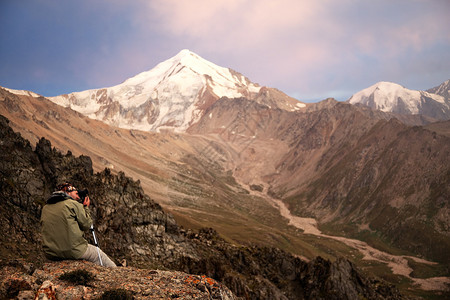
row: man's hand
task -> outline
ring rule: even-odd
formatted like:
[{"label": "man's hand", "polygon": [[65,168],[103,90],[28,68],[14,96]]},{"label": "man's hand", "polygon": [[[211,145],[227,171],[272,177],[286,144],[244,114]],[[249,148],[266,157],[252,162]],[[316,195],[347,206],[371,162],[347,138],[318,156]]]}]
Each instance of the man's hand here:
[{"label": "man's hand", "polygon": [[84,201],[83,204],[84,206],[89,207],[90,204],[90,200],[89,196],[87,196]]}]

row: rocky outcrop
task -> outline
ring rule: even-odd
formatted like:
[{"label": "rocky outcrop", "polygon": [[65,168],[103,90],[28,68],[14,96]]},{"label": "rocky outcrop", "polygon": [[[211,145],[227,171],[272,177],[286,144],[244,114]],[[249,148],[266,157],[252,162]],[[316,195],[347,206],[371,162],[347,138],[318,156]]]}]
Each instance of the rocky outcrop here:
[{"label": "rocky outcrop", "polygon": [[191,237],[199,249],[203,249],[203,254],[201,260],[193,260],[189,258],[182,259],[176,268],[188,273],[203,274],[216,279],[228,286],[236,295],[245,299],[372,299],[403,299],[403,297],[394,286],[388,285],[384,282],[363,276],[351,262],[345,259],[339,259],[334,262],[318,257],[310,262],[306,262],[279,249],[266,247],[235,247],[221,239],[213,229],[204,229]]},{"label": "rocky outcrop", "polygon": [[[186,287],[201,289],[197,296],[185,299],[234,299],[226,289],[220,289],[215,295],[215,287],[224,284],[238,297],[246,299],[353,299],[355,295],[369,299],[401,299],[400,295],[395,288],[384,283],[364,277],[349,261],[340,259],[334,262],[318,258],[308,263],[279,249],[260,247],[240,247],[226,243],[213,229],[205,229],[198,232],[185,231],[178,226],[171,215],[163,211],[161,207],[144,193],[139,183],[121,173],[114,175],[107,169],[94,174],[90,158],[85,156],[75,157],[69,152],[64,155],[52,147],[47,139],[40,139],[33,151],[30,144],[8,126],[8,120],[0,115],[0,172],[2,176],[0,182],[0,224],[5,232],[0,236],[0,252],[4,260],[2,265],[9,266],[18,258],[25,261],[20,268],[27,279],[13,279],[16,271],[6,268],[2,269],[3,279],[2,292],[8,294],[29,290],[35,293],[40,289],[48,291],[64,299],[69,286],[55,279],[52,273],[83,267],[99,274],[94,277],[103,279],[93,284],[97,291],[88,286],[76,287],[81,297],[97,295],[119,282],[138,299],[152,295],[156,297],[169,297],[167,285],[176,283],[179,293]],[[43,257],[40,247],[39,219],[41,209],[46,199],[58,182],[70,181],[76,186],[88,189],[91,197],[95,202],[92,208],[101,248],[120,264],[124,259],[134,268],[139,267],[143,270],[122,268],[115,270],[107,270],[81,262],[47,263]],[[161,269],[176,270],[208,277],[191,276],[177,272],[147,271]],[[129,282],[123,280],[130,273],[134,274]],[[153,283],[155,291],[147,291]],[[177,292],[170,297],[182,297]]]},{"label": "rocky outcrop", "polygon": [[227,287],[213,279],[205,276],[187,274],[175,271],[168,271],[139,269],[131,267],[105,268],[83,261],[67,261],[47,263],[37,268],[31,263],[18,260],[5,262],[1,267],[0,278],[0,299],[12,298],[25,299],[164,299],[202,299],[233,300],[237,298]]},{"label": "rocky outcrop", "polygon": [[[1,207],[1,224],[13,234],[12,241],[2,236],[2,247],[6,257],[22,251],[31,252],[29,255],[40,257],[40,251],[37,247],[40,243],[39,226],[40,210],[46,199],[60,182],[68,181],[81,188],[87,188],[95,204],[92,208],[95,225],[102,238],[100,242],[103,250],[119,260],[126,259],[132,261],[137,265],[159,264],[158,261],[170,261],[179,256],[195,256],[194,252],[179,232],[179,229],[172,216],[164,212],[161,207],[145,194],[139,184],[123,174],[113,175],[107,168],[102,172],[93,174],[91,158],[84,156],[74,157],[69,151],[65,156],[53,148],[48,140],[41,139],[33,152],[31,145],[8,127],[6,119],[1,118],[1,135],[2,145],[0,170],[2,174],[0,197],[7,200]],[[36,246],[34,247],[22,247],[22,240]]]}]

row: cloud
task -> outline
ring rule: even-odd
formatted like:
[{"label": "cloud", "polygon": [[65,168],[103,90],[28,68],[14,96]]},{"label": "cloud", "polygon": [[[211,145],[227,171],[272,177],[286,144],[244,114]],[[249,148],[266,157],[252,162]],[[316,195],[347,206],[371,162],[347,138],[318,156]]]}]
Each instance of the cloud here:
[{"label": "cloud", "polygon": [[[426,67],[432,56],[430,49],[436,48],[439,43],[448,49],[450,39],[448,29],[450,25],[447,16],[449,5],[444,1],[399,0],[395,1],[367,1],[345,0],[340,1],[268,0],[138,0],[130,2],[116,0],[107,1],[90,8],[87,2],[82,5],[88,17],[104,11],[101,21],[114,31],[99,35],[95,44],[100,44],[95,54],[80,51],[77,60],[87,62],[87,56],[93,56],[88,65],[95,66],[95,70],[86,75],[87,80],[94,81],[106,86],[110,82],[118,83],[130,76],[153,67],[157,63],[174,55],[182,49],[188,48],[213,62],[225,67],[230,67],[244,74],[257,83],[274,87],[301,98],[311,98],[321,94],[331,95],[321,90],[337,91],[341,94],[352,89],[364,88],[380,80],[389,80],[408,85],[400,80],[412,76],[403,70],[420,70],[424,73],[432,74],[433,70],[420,69]],[[73,62],[80,69],[75,72],[82,74],[86,63]],[[120,20],[120,26],[114,24],[115,20]],[[107,4],[107,10],[99,9]]]},{"label": "cloud", "polygon": [[[263,0],[219,0],[215,1],[201,0],[157,0],[145,2],[147,9],[140,12],[141,26],[149,21],[167,34],[195,46],[193,50],[209,54],[221,63],[220,57],[229,56],[227,61],[250,78],[281,85],[283,81],[290,81],[292,90],[296,87],[305,91],[316,89],[321,85],[328,84],[336,88],[343,84],[352,76],[362,76],[364,72],[371,72],[370,67],[381,76],[385,73],[396,74],[395,68],[401,68],[409,57],[411,62],[424,59],[423,54],[432,45],[439,42],[448,46],[450,39],[448,29],[450,25],[447,17],[449,5],[444,1],[315,1],[281,0],[277,1]],[[326,75],[327,70],[343,76],[335,75],[333,79]],[[328,78],[328,83],[320,78]]]},{"label": "cloud", "polygon": [[158,0],[148,2],[148,10],[157,17],[161,23],[161,27],[171,34],[176,36],[192,38],[206,45],[212,45],[212,39],[223,43],[229,47],[252,47],[263,44],[269,40],[276,39],[277,35],[295,28],[295,29],[305,30],[320,12],[322,5],[329,1],[322,1],[320,5],[313,1],[301,1],[283,0],[275,1],[261,0],[257,1],[245,0],[219,0],[215,1],[201,0],[180,1],[174,0]]},{"label": "cloud", "polygon": [[[379,0],[375,1],[343,0],[338,1],[328,0],[315,1],[297,0],[147,0],[125,1],[121,0],[75,1],[38,0],[34,5],[16,5],[24,8],[19,15],[25,21],[8,29],[10,43],[19,46],[17,51],[5,53],[9,55],[26,56],[30,49],[21,41],[33,41],[33,62],[28,62],[24,68],[34,65],[49,72],[49,80],[63,78],[71,82],[84,82],[78,89],[110,86],[148,69],[186,48],[219,65],[232,68],[260,84],[274,87],[301,98],[311,98],[321,94],[331,96],[330,92],[358,91],[382,80],[393,81],[409,87],[408,82],[438,84],[444,80],[450,69],[450,17],[450,2],[446,0]],[[10,62],[10,70],[16,67]],[[65,76],[59,75],[63,69]]]}]

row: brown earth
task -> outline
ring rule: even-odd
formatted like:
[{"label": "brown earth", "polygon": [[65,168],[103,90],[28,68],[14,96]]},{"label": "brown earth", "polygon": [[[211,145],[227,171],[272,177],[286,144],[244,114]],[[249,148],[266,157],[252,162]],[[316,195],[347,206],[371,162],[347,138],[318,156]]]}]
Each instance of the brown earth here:
[{"label": "brown earth", "polygon": [[5,298],[31,299],[67,299],[171,299],[175,298],[186,299],[213,299],[232,300],[237,298],[228,288],[214,280],[205,276],[187,274],[175,271],[149,270],[130,267],[106,268],[83,261],[67,261],[46,263],[39,267],[29,262],[21,260],[15,260],[3,264],[0,277],[0,297]]}]

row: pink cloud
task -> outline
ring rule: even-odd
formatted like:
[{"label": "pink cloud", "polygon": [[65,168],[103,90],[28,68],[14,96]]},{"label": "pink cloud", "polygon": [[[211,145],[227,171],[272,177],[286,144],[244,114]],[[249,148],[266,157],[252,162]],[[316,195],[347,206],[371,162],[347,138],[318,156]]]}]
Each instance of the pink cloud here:
[{"label": "pink cloud", "polygon": [[[450,41],[449,31],[450,23],[448,16],[449,6],[445,1],[360,1],[346,0],[342,1],[262,0],[165,0],[145,1],[140,1],[144,8],[138,11],[136,23],[142,32],[151,28],[159,31],[176,41],[180,46],[179,50],[190,45],[196,45],[194,50],[201,55],[210,54],[206,58],[227,67],[231,67],[263,85],[282,85],[289,81],[292,88],[301,87],[305,90],[331,82],[336,86],[345,83],[352,76],[367,76],[366,72],[383,72],[393,74],[401,74],[401,61],[410,56],[412,60],[420,60],[421,53],[431,45],[440,42],[448,45]],[[387,64],[374,67],[374,63]],[[323,76],[332,72],[335,76]],[[153,41],[148,41],[151,48]]]}]

